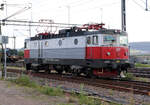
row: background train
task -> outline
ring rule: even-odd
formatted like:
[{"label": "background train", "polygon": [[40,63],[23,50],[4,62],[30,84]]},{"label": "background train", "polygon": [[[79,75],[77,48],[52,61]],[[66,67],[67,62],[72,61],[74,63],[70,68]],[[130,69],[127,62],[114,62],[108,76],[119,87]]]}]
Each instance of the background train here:
[{"label": "background train", "polygon": [[[7,63],[15,63],[16,61],[23,60],[23,57],[24,55],[22,51],[18,51],[17,49],[13,49],[7,48],[6,51],[7,59]],[[0,49],[0,56],[2,57],[1,61],[4,62],[4,49],[3,51],[1,47]]]},{"label": "background train", "polygon": [[119,76],[124,77],[123,72],[126,71],[131,66],[129,62],[128,36],[127,33],[119,30],[113,29],[109,29],[103,28],[103,24],[87,24],[82,27],[73,27],[69,29],[65,29],[59,30],[59,34],[47,33],[40,33],[35,36],[25,40],[24,58],[26,67],[27,70],[31,70],[38,71],[43,69],[49,72],[51,72],[51,70],[56,70],[58,73],[67,72],[77,75],[79,75],[83,73],[88,76],[112,77],[114,77]]}]

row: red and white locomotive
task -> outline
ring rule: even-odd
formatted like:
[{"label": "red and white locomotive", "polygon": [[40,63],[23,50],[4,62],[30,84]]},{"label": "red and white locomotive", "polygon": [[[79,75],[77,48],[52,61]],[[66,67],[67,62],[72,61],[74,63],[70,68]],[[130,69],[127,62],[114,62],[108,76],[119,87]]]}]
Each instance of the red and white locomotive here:
[{"label": "red and white locomotive", "polygon": [[64,29],[60,30],[58,34],[44,33],[40,33],[34,37],[25,40],[25,44],[24,55],[26,67],[27,70],[33,70],[38,71],[43,69],[50,72],[52,69],[57,71],[58,73],[62,73],[63,71],[68,72],[75,74],[79,74],[84,73],[85,75],[92,76],[110,77],[123,76],[122,72],[127,70],[130,66],[128,58],[129,58],[128,42],[128,38],[127,33],[119,30],[111,29],[107,29],[103,28],[103,24],[87,24],[82,27],[73,27],[69,29]]}]

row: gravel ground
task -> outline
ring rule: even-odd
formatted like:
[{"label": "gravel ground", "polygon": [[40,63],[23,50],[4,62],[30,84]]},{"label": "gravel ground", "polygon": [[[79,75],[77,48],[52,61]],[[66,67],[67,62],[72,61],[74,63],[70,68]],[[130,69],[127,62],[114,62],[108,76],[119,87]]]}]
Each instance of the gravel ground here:
[{"label": "gravel ground", "polygon": [[[150,105],[150,96],[139,95],[135,94],[132,93],[132,89],[131,88],[131,92],[121,92],[109,89],[107,89],[96,87],[85,85],[84,86],[83,90],[88,93],[93,94],[95,94],[102,98],[102,99],[110,101],[115,102],[126,105],[130,104],[131,105]],[[49,85],[53,87],[58,87],[58,86],[65,90],[70,91],[80,91],[81,89],[81,84],[72,83],[64,81],[53,80],[40,78],[36,77],[33,77],[31,78],[40,84],[43,85]]]},{"label": "gravel ground", "polygon": [[[83,85],[83,90],[86,92],[92,94],[96,94],[94,95],[98,96],[103,99],[106,100],[110,101],[115,102],[126,105],[150,105],[150,96],[139,95],[135,94],[132,93],[132,88],[131,91],[127,93],[128,92],[122,92],[110,89],[107,89],[96,87],[91,86],[87,85]],[[43,85],[48,85],[52,87],[60,87],[66,91],[75,91],[79,92],[81,89],[81,84],[72,83],[64,81],[60,81],[56,80],[46,79],[36,77],[32,77],[30,78],[38,83],[38,84]],[[17,75],[10,73],[9,72],[9,76],[13,76],[13,77]]]},{"label": "gravel ground", "polygon": [[[0,80],[0,105],[58,105],[64,103],[68,103],[68,98],[66,97],[50,96],[44,95],[38,92],[33,89],[30,88],[20,87],[9,82],[4,81]],[[75,103],[74,101],[74,105],[78,105]]]}]

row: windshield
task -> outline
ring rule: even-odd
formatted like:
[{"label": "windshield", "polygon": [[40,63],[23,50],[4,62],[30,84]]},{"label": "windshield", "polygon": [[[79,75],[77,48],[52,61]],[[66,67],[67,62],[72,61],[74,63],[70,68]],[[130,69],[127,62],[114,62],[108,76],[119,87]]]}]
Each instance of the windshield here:
[{"label": "windshield", "polygon": [[104,43],[107,44],[116,43],[117,39],[116,36],[112,35],[107,35],[103,37]]},{"label": "windshield", "polygon": [[128,44],[128,40],[127,36],[120,36],[120,45],[127,46]]}]

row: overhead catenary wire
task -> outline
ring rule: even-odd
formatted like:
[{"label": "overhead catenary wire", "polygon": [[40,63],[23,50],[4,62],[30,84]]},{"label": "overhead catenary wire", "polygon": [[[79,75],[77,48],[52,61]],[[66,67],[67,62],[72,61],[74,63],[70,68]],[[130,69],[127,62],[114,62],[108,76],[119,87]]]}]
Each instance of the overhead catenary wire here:
[{"label": "overhead catenary wire", "polygon": [[118,1],[115,2],[102,4],[97,6],[91,7],[88,8],[88,11],[87,10],[87,8],[82,9],[78,10],[77,9],[73,10],[77,12],[78,11],[84,11],[84,13],[87,12],[91,11],[94,9],[98,9],[103,8],[103,10],[105,6],[106,7],[117,5],[117,4],[120,5],[120,2]]},{"label": "overhead catenary wire", "polygon": [[0,20],[5,26],[5,23],[10,22],[8,23],[13,22],[18,23],[16,22],[21,23],[29,23],[33,24],[31,23],[43,24],[52,25],[50,24],[57,25],[62,25],[69,26],[67,25],[74,26],[79,26],[83,24],[74,24],[60,23],[54,23],[44,22],[44,23],[32,21],[27,21],[13,20]]},{"label": "overhead catenary wire", "polygon": [[5,25],[18,26],[29,26],[29,25],[33,27],[54,27],[65,28],[69,28],[74,27],[81,26],[81,24],[73,24],[59,23],[43,23],[39,22],[27,21],[11,20],[5,20],[7,21],[1,20],[0,20],[4,26]]},{"label": "overhead catenary wire", "polygon": [[135,4],[139,6],[140,8],[145,9],[141,4],[134,0],[132,0]]}]

